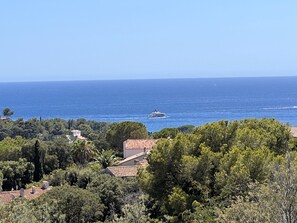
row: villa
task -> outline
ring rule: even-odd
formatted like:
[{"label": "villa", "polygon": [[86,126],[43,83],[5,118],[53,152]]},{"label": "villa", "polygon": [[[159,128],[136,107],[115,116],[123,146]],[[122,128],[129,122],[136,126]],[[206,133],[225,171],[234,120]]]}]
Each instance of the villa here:
[{"label": "villa", "polygon": [[129,139],[123,142],[123,149],[124,159],[119,162],[117,166],[111,166],[106,168],[103,172],[103,173],[108,174],[112,176],[119,177],[135,177],[137,174],[139,167],[141,167],[147,165],[147,161],[146,158],[147,156],[156,144],[158,140],[152,139]]},{"label": "villa", "polygon": [[143,152],[146,153],[150,151],[156,144],[158,140],[154,139],[129,139],[123,142],[123,150],[124,158],[126,158]]},{"label": "villa", "polygon": [[81,131],[79,130],[71,130],[71,132],[73,136],[74,137],[80,140],[85,140],[88,138],[86,138],[81,135]]}]

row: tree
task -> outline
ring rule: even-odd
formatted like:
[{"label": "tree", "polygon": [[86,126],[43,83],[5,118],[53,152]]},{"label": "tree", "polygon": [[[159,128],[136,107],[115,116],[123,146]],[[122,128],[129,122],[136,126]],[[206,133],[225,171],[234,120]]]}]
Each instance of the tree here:
[{"label": "tree", "polygon": [[34,171],[34,181],[38,181],[42,178],[43,174],[43,170],[41,161],[40,152],[40,144],[38,140],[36,140],[34,147],[34,168],[35,166]]},{"label": "tree", "polygon": [[99,175],[94,179],[92,181],[89,185],[88,183],[87,189],[93,193],[97,194],[101,199],[103,204],[105,205],[104,216],[112,216],[112,215],[121,213],[121,209],[123,204],[124,204],[124,199],[127,192],[131,195],[131,192],[126,189],[128,189],[124,183],[123,179],[116,178],[105,174],[103,175]]},{"label": "tree", "polygon": [[44,126],[46,130],[47,130],[50,135],[60,135],[65,134],[67,130],[67,126],[66,121],[62,119],[59,119],[55,118],[57,119],[45,120],[44,122]]},{"label": "tree", "polygon": [[19,136],[17,136],[14,138],[6,137],[4,140],[0,141],[0,159],[1,161],[12,160],[17,161],[20,157],[21,159],[21,149],[23,145],[28,141]]},{"label": "tree", "polygon": [[10,108],[4,108],[3,113],[2,111],[4,117],[5,116],[7,118],[8,118],[14,114],[14,110],[13,112]]},{"label": "tree", "polygon": [[[187,222],[201,214],[200,222],[204,219],[213,218],[214,214],[215,205],[220,206],[229,205],[236,196],[247,196],[250,184],[255,182],[264,183],[269,179],[270,173],[269,168],[275,156],[278,154],[282,155],[289,147],[288,143],[290,139],[286,126],[272,119],[248,119],[246,120],[229,122],[223,121],[212,123],[196,128],[192,134],[185,134],[179,133],[173,140],[165,139],[159,140],[157,145],[150,153],[147,158],[149,164],[146,168],[139,171],[139,181],[142,188],[157,205],[156,206],[161,215],[169,216],[169,220],[173,222]],[[200,206],[194,207],[194,201],[199,202]]]},{"label": "tree", "polygon": [[195,129],[194,132],[195,134],[200,136],[200,143],[205,143],[206,146],[209,147],[215,152],[221,151],[224,152],[228,150],[232,147],[236,134],[235,134],[238,127],[238,122],[236,121],[233,122],[222,120],[218,122],[208,123]]},{"label": "tree", "polygon": [[171,194],[168,197],[168,208],[173,215],[181,217],[181,215],[187,208],[187,199],[188,195],[179,187],[174,187]]},{"label": "tree", "polygon": [[188,135],[180,134],[173,140],[163,139],[158,142],[157,146],[153,149],[148,157],[149,166],[139,172],[139,178],[140,184],[143,190],[148,193],[151,198],[157,201],[160,208],[161,213],[170,217],[170,221],[175,222],[189,222],[183,217],[189,214],[188,212],[193,209],[193,201],[197,201],[206,203],[214,194],[214,178],[215,174],[218,170],[219,162],[222,156],[221,152],[214,152],[204,144],[201,144],[197,147],[196,143],[200,138],[195,135],[189,134]]},{"label": "tree", "polygon": [[185,222],[198,223],[206,223],[204,222],[210,223],[214,223],[216,222],[214,218],[214,212],[213,207],[206,207],[200,203],[196,201],[195,201],[192,203],[193,211],[188,213],[184,215],[184,218]]},{"label": "tree", "polygon": [[[103,220],[103,213],[104,207],[99,196],[87,190],[76,187],[66,186],[61,187],[55,187],[46,193],[45,195],[38,198],[36,202],[43,206],[46,203],[52,202],[56,202],[55,210],[54,213],[62,213],[65,217],[65,223],[72,223],[97,222]],[[58,222],[56,221],[50,221],[53,222]]]},{"label": "tree", "polygon": [[83,165],[92,160],[94,160],[98,153],[98,151],[94,145],[91,141],[81,140],[76,140],[72,146],[73,147],[72,150],[74,161],[78,163]]},{"label": "tree", "polygon": [[179,132],[180,132],[178,128],[165,128],[161,130],[162,131],[156,132],[154,133],[153,136],[155,139],[164,138],[175,138]]},{"label": "tree", "polygon": [[185,125],[178,127],[178,129],[180,132],[188,134],[186,133],[192,133],[195,127],[194,125]]},{"label": "tree", "polygon": [[165,204],[166,201],[174,186],[178,184],[180,180],[179,176],[183,151],[183,148],[181,144],[178,145],[176,141],[172,142],[168,139],[164,139],[159,141],[156,148],[152,150],[147,159],[149,164],[149,166],[144,170],[140,172],[140,177],[139,179],[143,189],[152,197],[160,201],[160,203]]},{"label": "tree", "polygon": [[225,223],[229,222],[240,223],[252,222],[255,223],[292,223],[297,222],[297,153],[287,153],[285,158],[279,156],[274,165],[271,177],[267,184],[258,184],[258,183],[250,185],[250,192],[248,196],[239,196],[235,202],[229,207],[219,212],[218,222]]},{"label": "tree", "polygon": [[99,174],[102,172],[102,169],[93,169],[92,166],[82,166],[72,165],[65,170],[59,169],[54,170],[50,175],[48,178],[50,185],[55,186],[60,186],[68,184],[68,185],[73,186],[77,186],[81,188],[85,189],[90,182]]},{"label": "tree", "polygon": [[41,204],[35,201],[29,201],[25,199],[15,199],[15,200],[5,205],[0,205],[0,222],[3,223],[41,223],[39,222],[48,223],[54,222],[59,223],[65,223],[65,216],[59,210],[57,206],[57,202],[53,201],[46,201]]},{"label": "tree", "polygon": [[269,149],[265,148],[261,148],[253,150],[251,149],[247,149],[242,151],[237,148],[234,148],[224,155],[220,161],[219,171],[215,174],[216,188],[219,192],[221,197],[227,198],[231,198],[235,196],[242,195],[246,194],[248,190],[248,185],[253,182],[258,182],[262,183],[268,178],[269,174],[269,167],[273,159],[273,154]]},{"label": "tree", "polygon": [[86,124],[81,124],[78,126],[78,130],[80,130],[83,137],[84,136],[88,138],[89,138],[89,136],[93,131],[90,125]]},{"label": "tree", "polygon": [[256,119],[245,119],[240,121],[236,134],[235,142],[236,146],[243,148],[243,149],[248,148],[256,149],[264,146],[268,148],[278,154],[285,154],[289,149],[289,141],[291,138],[290,128],[288,126],[281,123],[274,119],[264,119],[266,118],[258,120]]},{"label": "tree", "polygon": [[24,123],[24,131],[22,136],[25,138],[39,138],[41,134],[45,133],[44,132],[44,128],[39,120],[40,119],[32,118],[34,119],[30,119],[25,122]]},{"label": "tree", "polygon": [[231,121],[233,122],[223,120],[218,122],[209,123],[199,127],[194,130],[194,134],[199,135],[200,139],[200,143],[204,143],[214,151],[219,151],[226,152],[232,148],[232,147],[236,146],[242,149],[250,148],[253,149],[259,148],[264,146],[270,149],[278,154],[283,154],[289,150],[289,145],[288,143],[291,137],[290,134],[290,129],[285,125],[279,122],[274,119],[267,119],[246,119],[239,121]]},{"label": "tree", "polygon": [[132,204],[127,204],[122,208],[123,216],[116,216],[112,223],[157,223],[162,223],[156,219],[154,219],[150,218],[149,214],[147,213],[148,211],[145,206],[143,201],[139,202],[136,202]]},{"label": "tree", "polygon": [[106,138],[112,147],[117,149],[118,150],[122,150],[123,148],[123,142],[128,139],[143,139],[148,138],[148,133],[146,128],[144,124],[136,122],[132,122],[126,121],[128,122],[115,123],[117,124],[112,125],[108,132],[107,133]]},{"label": "tree", "polygon": [[98,156],[96,160],[101,164],[103,168],[107,168],[106,167],[114,165],[119,159],[120,158],[116,157],[114,150],[108,149],[110,150],[102,150],[98,152]]},{"label": "tree", "polygon": [[30,162],[26,162],[26,160],[24,159],[20,159],[17,161],[1,161],[0,164],[0,172],[2,172],[3,176],[3,184],[2,186],[3,190],[7,190],[16,189],[23,187],[27,184],[32,182],[33,178],[34,169],[34,165]]},{"label": "tree", "polygon": [[201,144],[198,149],[200,154],[196,156],[192,155],[183,155],[181,165],[181,170],[180,174],[183,184],[181,184],[184,191],[188,194],[190,199],[189,204],[194,200],[200,201],[202,202],[206,199],[210,199],[215,193],[215,186],[214,184],[215,174],[218,170],[220,161],[222,154],[213,152],[209,147],[207,147],[203,144]]},{"label": "tree", "polygon": [[59,168],[65,169],[68,166],[73,163],[72,153],[71,149],[72,151],[71,145],[70,145],[68,140],[64,138],[57,138],[46,143],[47,147],[48,147],[46,156],[49,155],[56,156],[58,160],[59,166]]},{"label": "tree", "polygon": [[101,173],[97,171],[92,169],[87,166],[79,166],[73,165],[69,167],[68,167],[65,172],[65,179],[67,183],[71,186],[75,185],[81,188],[85,189],[87,186],[94,178],[97,174],[99,174]]}]

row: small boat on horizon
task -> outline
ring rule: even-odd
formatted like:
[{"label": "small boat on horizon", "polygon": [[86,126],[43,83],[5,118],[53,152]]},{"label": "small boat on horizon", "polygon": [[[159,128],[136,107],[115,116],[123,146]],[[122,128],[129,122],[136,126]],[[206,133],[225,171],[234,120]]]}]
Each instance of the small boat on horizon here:
[{"label": "small boat on horizon", "polygon": [[166,117],[166,113],[163,113],[159,111],[156,110],[152,112],[149,116],[149,118],[165,118]]}]

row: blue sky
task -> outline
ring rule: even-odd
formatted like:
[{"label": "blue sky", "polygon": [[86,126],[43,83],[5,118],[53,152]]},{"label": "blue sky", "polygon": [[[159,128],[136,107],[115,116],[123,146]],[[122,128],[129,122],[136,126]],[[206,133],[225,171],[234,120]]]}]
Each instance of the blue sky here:
[{"label": "blue sky", "polygon": [[297,1],[255,0],[244,1],[232,0],[204,0],[188,0],[184,1],[176,0],[89,0],[85,1],[67,0],[34,1],[30,0],[11,0],[0,2],[0,81],[28,81],[73,80],[128,79],[173,78],[261,76],[297,76],[297,70]]}]

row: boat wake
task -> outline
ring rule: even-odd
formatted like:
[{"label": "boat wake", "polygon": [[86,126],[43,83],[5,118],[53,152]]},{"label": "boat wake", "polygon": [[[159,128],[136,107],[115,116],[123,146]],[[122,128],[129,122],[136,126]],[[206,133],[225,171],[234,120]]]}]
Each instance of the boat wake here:
[{"label": "boat wake", "polygon": [[152,119],[165,119],[169,117],[170,116],[157,117],[150,117],[150,116],[147,118]]},{"label": "boat wake", "polygon": [[263,110],[286,110],[293,109],[297,109],[297,106],[286,106],[282,107],[273,107],[263,108]]}]

